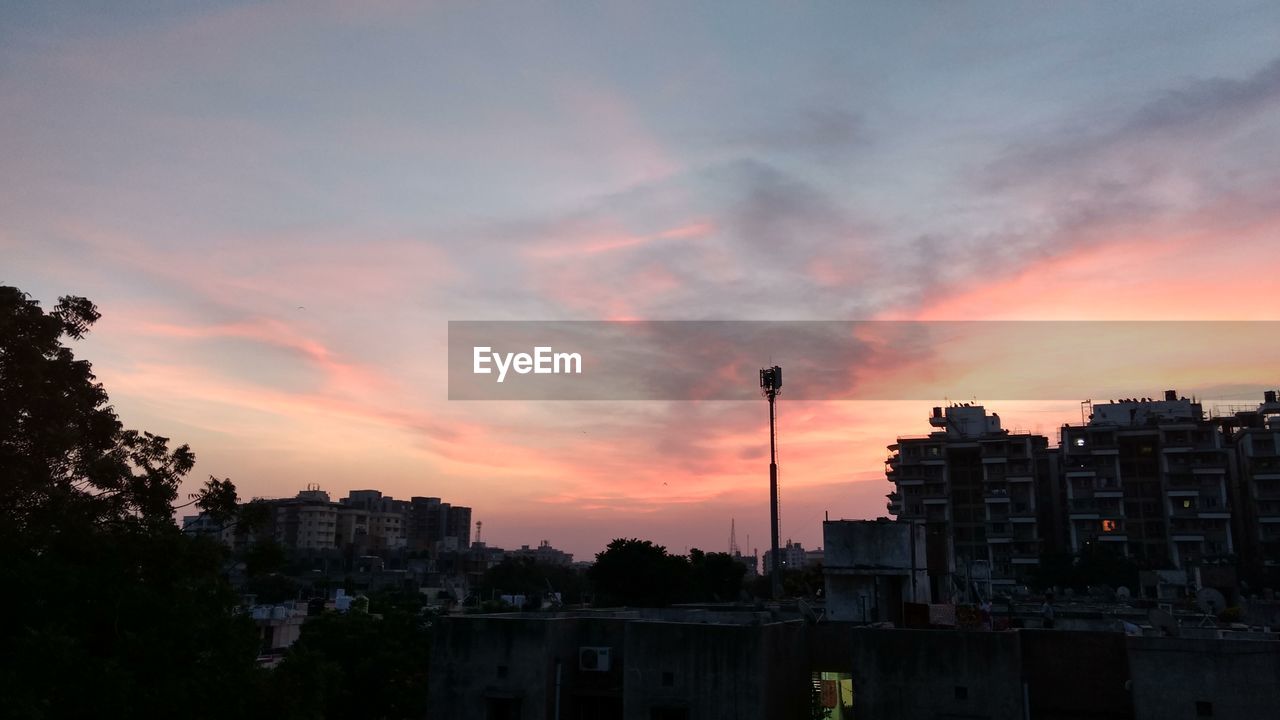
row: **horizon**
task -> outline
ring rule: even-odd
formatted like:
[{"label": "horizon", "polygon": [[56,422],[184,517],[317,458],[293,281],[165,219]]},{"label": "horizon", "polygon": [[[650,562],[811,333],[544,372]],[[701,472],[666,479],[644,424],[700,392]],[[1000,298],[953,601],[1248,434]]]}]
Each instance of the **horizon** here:
[{"label": "horizon", "polygon": [[[462,320],[1088,320],[1277,320],[1280,165],[1266,148],[1280,147],[1280,8],[1267,2],[1197,3],[1077,4],[1018,12],[1012,4],[843,7],[807,14],[767,5],[546,7],[426,6],[390,1],[366,4],[227,3],[159,10],[137,2],[69,10],[38,4],[7,8],[0,32],[0,152],[6,159],[0,187],[0,278],[50,308],[60,295],[87,296],[104,316],[74,352],[91,363],[125,425],[189,444],[198,458],[183,494],[211,475],[234,480],[242,497],[287,497],[313,482],[337,496],[368,487],[400,499],[420,494],[471,507],[489,545],[511,548],[546,541],[587,561],[617,536],[650,539],[674,552],[727,550],[731,520],[743,551],[768,547],[768,425],[764,401],[456,401],[447,398],[448,322]],[[986,365],[980,354],[888,355],[858,371],[862,383],[889,382],[906,366],[951,383],[947,396],[926,400],[779,400],[782,536],[812,548],[821,546],[821,520],[886,516],[885,447],[899,437],[926,433],[931,406],[973,399],[1001,416],[1005,427],[1049,436],[1080,418],[1080,401],[972,398]],[[1098,378],[1098,394],[1144,396],[1209,389],[1204,405],[1257,402],[1250,388],[1279,386],[1270,356],[1201,356],[1216,345],[1190,337],[1141,388]],[[1055,398],[1048,361],[1088,378],[1082,357],[1026,357],[1018,380]],[[749,368],[789,364],[795,349],[769,346]]]}]

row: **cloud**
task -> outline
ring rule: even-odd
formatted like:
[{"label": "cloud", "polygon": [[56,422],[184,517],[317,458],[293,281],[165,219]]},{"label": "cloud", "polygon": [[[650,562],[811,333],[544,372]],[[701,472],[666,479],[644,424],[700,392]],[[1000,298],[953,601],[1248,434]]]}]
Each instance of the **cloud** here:
[{"label": "cloud", "polygon": [[777,115],[766,121],[737,130],[732,129],[733,121],[729,121],[730,129],[719,128],[715,133],[708,133],[708,140],[713,143],[722,143],[734,151],[750,155],[773,154],[795,155],[825,164],[839,160],[845,160],[851,152],[863,147],[871,141],[863,115],[835,106],[810,106],[796,109],[790,113]]}]

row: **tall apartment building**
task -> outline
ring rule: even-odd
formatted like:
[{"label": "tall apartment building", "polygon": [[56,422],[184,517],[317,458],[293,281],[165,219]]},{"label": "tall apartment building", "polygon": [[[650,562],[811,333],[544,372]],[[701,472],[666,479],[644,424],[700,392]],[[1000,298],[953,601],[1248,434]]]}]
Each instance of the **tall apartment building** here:
[{"label": "tall apartment building", "polygon": [[1280,405],[1275,391],[1266,391],[1262,404],[1255,409],[1239,411],[1227,418],[1219,418],[1225,436],[1235,450],[1237,482],[1233,486],[1233,507],[1238,551],[1245,564],[1252,569],[1265,569],[1272,573],[1280,571]]},{"label": "tall apartment building", "polygon": [[435,550],[438,543],[445,543],[454,550],[464,550],[471,545],[471,508],[442,502],[440,498],[415,496],[409,502],[406,517],[408,546],[414,550]]},{"label": "tall apartment building", "polygon": [[341,500],[342,510],[340,517],[340,535],[343,542],[354,546],[363,552],[379,550],[396,550],[406,548],[408,523],[406,513],[410,505],[408,501],[396,500],[376,490],[354,490]]},{"label": "tall apartment building", "polygon": [[276,541],[286,548],[307,551],[333,550],[339,547],[338,505],[330,501],[328,493],[320,489],[318,485],[309,485],[307,489],[299,492],[296,497],[290,500],[275,501],[274,533]]},{"label": "tall apartment building", "polygon": [[1201,404],[1168,390],[1162,400],[1142,398],[1092,405],[1087,423],[1063,426],[1061,433],[1062,475],[1071,551],[1079,553],[1099,543],[1133,558],[1142,567],[1187,569],[1203,563],[1221,560],[1234,553],[1228,489],[1232,455],[1215,423],[1205,417]]},{"label": "tall apartment building", "polygon": [[924,524],[930,575],[940,597],[947,593],[952,579],[944,576],[990,579],[992,586],[1025,583],[1038,564],[1047,540],[1053,540],[1053,493],[1054,467],[1046,436],[1003,430],[998,413],[987,414],[983,406],[955,404],[945,408],[935,407],[928,422],[935,430],[925,437],[901,437],[887,448],[893,453],[886,462],[886,476],[896,487],[888,496],[888,510],[903,520]]}]

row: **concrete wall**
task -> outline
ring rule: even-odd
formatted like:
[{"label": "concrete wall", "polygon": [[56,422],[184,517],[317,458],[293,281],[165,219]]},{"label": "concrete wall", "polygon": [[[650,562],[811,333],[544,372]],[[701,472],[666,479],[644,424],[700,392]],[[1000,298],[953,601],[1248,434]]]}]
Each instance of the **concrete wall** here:
[{"label": "concrete wall", "polygon": [[[1206,709],[1216,718],[1272,718],[1280,716],[1280,644],[1272,641],[1209,640],[1174,638],[1136,637],[1127,639],[1134,708],[1139,720],[1163,720],[1196,719]],[[1197,702],[1210,702],[1209,708],[1197,708]]]},{"label": "concrete wall", "polygon": [[820,668],[825,671],[850,672],[853,678],[855,717],[882,717],[903,720],[959,717],[998,720],[1023,720],[1023,697],[1021,655],[1017,632],[970,632],[860,628],[851,633],[847,667]]},{"label": "concrete wall", "polygon": [[1022,630],[1017,633],[1020,642],[1030,715],[1035,720],[1075,720],[1081,718],[1096,720],[1128,720],[1134,717],[1128,685],[1130,675],[1124,634],[1116,632],[1065,632],[1057,630]]},{"label": "concrete wall", "polygon": [[824,548],[824,568],[881,568],[907,571],[912,567],[911,554],[911,529],[916,529],[916,558],[915,567],[924,568],[926,564],[923,527],[904,522],[851,520],[840,520],[823,522]]},{"label": "concrete wall", "polygon": [[[441,620],[434,640],[430,673],[431,718],[484,718],[490,703],[518,703],[521,720],[552,718],[556,695],[556,663],[560,663],[560,718],[619,718],[648,720],[656,708],[684,709],[688,718],[802,719],[808,706],[810,672],[847,673],[853,680],[855,717],[1024,719],[1024,707],[1035,720],[1078,718],[1113,720],[1211,717],[1280,718],[1280,641],[1263,640],[1126,637],[1119,633],[1034,630],[1001,632],[869,628],[846,623],[764,622],[758,613],[686,613],[683,622],[673,610],[653,613],[666,619],[641,618],[649,611],[573,616],[526,615],[449,617]],[[578,669],[578,650],[583,646],[609,647],[612,667],[605,673]],[[733,616],[736,624],[698,621]]]},{"label": "concrete wall", "polygon": [[[430,718],[485,717],[485,709],[492,699],[518,699],[521,720],[539,720],[553,716],[556,692],[556,668],[559,661],[561,717],[578,717],[582,706],[605,703],[610,697],[621,697],[625,664],[624,618],[551,618],[532,620],[519,616],[479,616],[441,619],[433,643],[429,686]],[[578,650],[584,646],[610,647],[611,667],[607,672],[583,671],[578,667]]]},{"label": "concrete wall", "polygon": [[[858,521],[843,520],[823,522],[826,558],[824,567],[826,618],[841,622],[872,622],[883,621],[902,622],[902,602],[929,598],[924,526],[906,523],[886,521]],[[915,586],[911,584],[914,550]]]},{"label": "concrete wall", "polygon": [[[590,617],[563,617],[528,615],[454,617],[441,619],[433,645],[430,675],[430,718],[486,718],[486,707],[495,702],[518,702],[520,720],[537,720],[554,717],[557,661],[560,669],[560,718],[651,719],[654,708],[684,708],[690,718],[732,718],[779,720],[802,719],[808,704],[808,650],[801,621],[760,625],[754,613],[737,613],[747,624],[644,620],[635,612]],[[578,669],[578,650],[584,646],[610,647],[611,667],[606,673]],[[693,613],[687,615],[702,620],[718,613]]]},{"label": "concrete wall", "polygon": [[808,686],[807,658],[800,623],[754,626],[637,622],[626,625],[627,665],[624,676],[625,720],[649,720],[657,708],[685,708],[689,718],[760,720],[801,720],[806,709]]}]

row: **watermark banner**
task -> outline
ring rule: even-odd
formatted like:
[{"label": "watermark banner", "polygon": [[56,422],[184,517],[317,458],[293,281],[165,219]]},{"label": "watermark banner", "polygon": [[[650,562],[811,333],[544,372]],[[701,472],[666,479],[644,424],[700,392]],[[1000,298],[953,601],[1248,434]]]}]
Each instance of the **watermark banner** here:
[{"label": "watermark banner", "polygon": [[1172,388],[1224,398],[1246,398],[1280,385],[1280,321],[450,321],[448,335],[448,387],[450,400],[747,400],[759,398],[759,369],[776,365],[783,367],[783,396],[798,400],[1085,400]]}]

